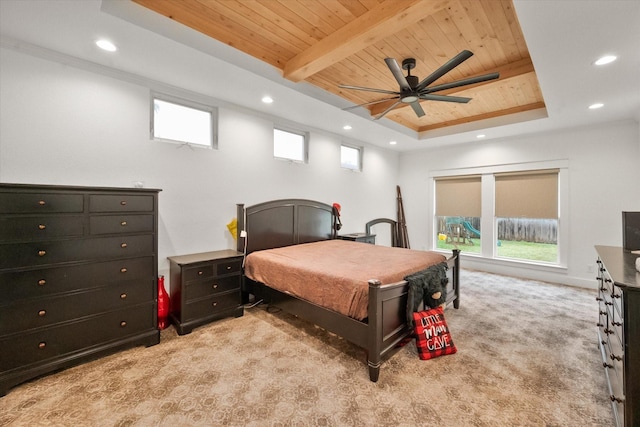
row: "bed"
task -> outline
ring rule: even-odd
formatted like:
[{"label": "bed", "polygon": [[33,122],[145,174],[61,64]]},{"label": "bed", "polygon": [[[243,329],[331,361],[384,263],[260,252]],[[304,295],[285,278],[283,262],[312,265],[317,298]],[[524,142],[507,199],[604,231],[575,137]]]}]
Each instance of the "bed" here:
[{"label": "bed", "polygon": [[[237,205],[238,231],[238,251],[245,253],[242,290],[243,302],[248,302],[252,294],[256,301],[261,300],[323,328],[366,350],[370,381],[378,381],[382,361],[406,338],[413,332],[407,326],[406,315],[408,292],[408,283],[401,278],[410,273],[429,267],[429,263],[446,262],[448,282],[446,303],[458,309],[460,301],[459,274],[459,251],[454,251],[451,257],[431,252],[385,247],[337,239],[337,224],[332,205],[304,199],[280,199],[246,207],[242,204]],[[297,289],[282,288],[282,283],[268,283],[276,277],[284,278],[285,286],[298,286],[301,281],[311,288],[341,288],[352,279],[364,283],[355,295],[337,299],[324,294],[312,300],[296,295]],[[300,273],[302,253],[311,253],[317,246],[325,249],[319,269],[335,275],[316,276],[320,271]],[[276,276],[255,269],[254,260],[272,256],[282,264],[286,264],[289,270],[283,273],[280,269]],[[392,264],[403,266],[399,271],[389,271],[377,264],[385,261],[378,257],[398,257],[398,250],[401,254],[399,258],[394,258]],[[341,246],[346,248],[346,252],[357,252],[357,263],[340,260],[341,255],[336,255]],[[419,264],[410,267],[402,258],[417,257]],[[366,264],[368,259],[378,259],[373,265]],[[366,249],[376,251],[375,256],[368,253]],[[345,301],[348,308],[338,306]],[[364,300],[364,308],[357,302]],[[292,256],[291,250],[299,251]]]}]

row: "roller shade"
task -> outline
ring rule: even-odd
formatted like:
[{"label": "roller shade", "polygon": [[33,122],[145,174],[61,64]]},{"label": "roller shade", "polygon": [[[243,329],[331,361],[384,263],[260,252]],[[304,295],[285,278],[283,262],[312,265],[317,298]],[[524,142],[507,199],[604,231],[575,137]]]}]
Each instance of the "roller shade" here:
[{"label": "roller shade", "polygon": [[436,216],[450,216],[481,217],[481,175],[466,176],[440,178],[436,178],[435,183],[436,188],[435,192],[436,198]]},{"label": "roller shade", "polygon": [[558,176],[559,170],[555,169],[499,174],[495,174],[495,216],[503,218],[517,218],[558,219]]}]

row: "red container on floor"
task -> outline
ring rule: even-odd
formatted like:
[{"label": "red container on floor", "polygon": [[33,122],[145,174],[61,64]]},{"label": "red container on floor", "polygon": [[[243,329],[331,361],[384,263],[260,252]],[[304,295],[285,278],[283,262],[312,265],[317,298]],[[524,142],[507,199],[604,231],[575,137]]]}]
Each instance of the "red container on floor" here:
[{"label": "red container on floor", "polygon": [[159,276],[158,279],[158,329],[162,330],[169,326],[168,318],[170,303],[169,296],[166,291],[164,285],[164,276]]}]

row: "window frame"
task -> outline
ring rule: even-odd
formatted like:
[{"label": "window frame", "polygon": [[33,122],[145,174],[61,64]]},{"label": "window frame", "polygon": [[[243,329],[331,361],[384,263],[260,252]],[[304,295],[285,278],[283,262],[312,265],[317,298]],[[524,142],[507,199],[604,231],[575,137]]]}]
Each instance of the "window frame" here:
[{"label": "window frame", "polygon": [[[297,163],[306,164],[309,162],[309,144],[310,134],[309,132],[285,126],[278,125],[274,125],[272,134],[273,136],[273,158],[277,160],[286,161],[293,163]],[[303,151],[301,160],[296,158],[284,157],[278,156],[275,154],[276,146],[276,131],[279,131],[303,137]]]},{"label": "window frame", "polygon": [[[341,151],[340,156],[340,160],[341,168],[352,171],[357,172],[362,172],[363,168],[363,153],[364,149],[362,146],[358,146],[354,144],[350,144],[348,143],[342,142],[340,148]],[[342,154],[342,147],[358,151],[357,152],[357,164],[355,168],[350,167],[345,165],[343,161]]]},{"label": "window frame", "polygon": [[[214,106],[201,103],[187,99],[157,92],[151,92],[150,97],[150,139],[155,142],[161,142],[175,144],[182,146],[186,145],[191,148],[214,149],[218,149],[218,109]],[[160,138],[155,136],[155,100],[170,103],[176,105],[201,111],[210,114],[210,131],[211,139],[208,145],[201,144],[188,141],[165,138]]]},{"label": "window frame", "polygon": [[[436,251],[443,251],[436,248],[436,242],[437,236],[435,231],[437,226],[435,190],[435,184],[436,178],[453,178],[464,175],[480,174],[482,178],[481,182],[482,194],[482,206],[481,227],[482,233],[481,254],[464,253],[465,256],[481,259],[487,262],[495,264],[514,265],[524,265],[534,268],[555,270],[567,270],[569,239],[570,239],[568,222],[569,214],[569,197],[568,160],[562,159],[536,162],[518,163],[433,171],[429,173],[429,182],[431,190],[430,207],[431,216],[430,243],[432,248]],[[495,175],[503,173],[537,171],[541,171],[547,169],[558,169],[558,231],[557,250],[558,258],[556,263],[548,263],[522,259],[498,257],[496,253],[497,239],[497,228],[495,214]]]}]

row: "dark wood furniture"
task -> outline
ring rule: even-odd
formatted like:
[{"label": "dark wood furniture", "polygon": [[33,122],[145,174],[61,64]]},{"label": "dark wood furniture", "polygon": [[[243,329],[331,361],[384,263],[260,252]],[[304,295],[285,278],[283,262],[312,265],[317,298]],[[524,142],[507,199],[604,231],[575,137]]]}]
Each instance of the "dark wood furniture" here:
[{"label": "dark wood furniture", "polygon": [[348,234],[344,234],[338,235],[339,239],[364,243],[375,244],[375,239],[376,235],[372,234],[364,233],[352,233]]},{"label": "dark wood furniture", "polygon": [[381,224],[387,224],[390,230],[390,234],[391,244],[392,247],[400,247],[399,229],[397,221],[387,218],[378,218],[365,223],[365,232],[367,235],[372,234],[372,227]]},{"label": "dark wood furniture", "polygon": [[222,250],[210,252],[169,257],[170,265],[170,318],[180,336],[192,332],[193,328],[221,318],[233,316],[238,317],[243,316],[243,308],[241,304],[241,271],[243,254],[232,250]]},{"label": "dark wood furniture", "polygon": [[634,427],[640,425],[640,273],[636,272],[635,261],[639,256],[624,250],[620,247],[596,246],[598,257],[598,294],[599,312],[598,331],[601,353],[616,425],[620,427]]},{"label": "dark wood furniture", "polygon": [[0,184],[0,395],[4,395],[12,387],[27,380],[133,346],[158,344],[160,335],[157,326],[157,228],[158,190],[12,184]]},{"label": "dark wood furniture", "polygon": [[[382,284],[376,280],[369,280],[368,307],[368,318],[364,321],[359,321],[320,306],[278,291],[245,277],[243,288],[244,299],[248,299],[247,294],[253,294],[257,300],[262,299],[267,302],[340,336],[366,350],[370,379],[374,382],[378,380],[381,363],[411,331],[406,325],[406,311],[408,287],[406,281],[390,284]],[[246,230],[247,238],[238,238],[238,250],[248,254],[254,251],[329,239],[335,236],[332,206],[319,202],[301,199],[285,199],[267,202],[244,208],[243,204],[237,204],[238,230]],[[459,251],[454,251],[453,256],[448,259],[449,287],[447,293],[447,303],[453,303],[455,309],[459,307],[460,297],[459,274]]]}]

